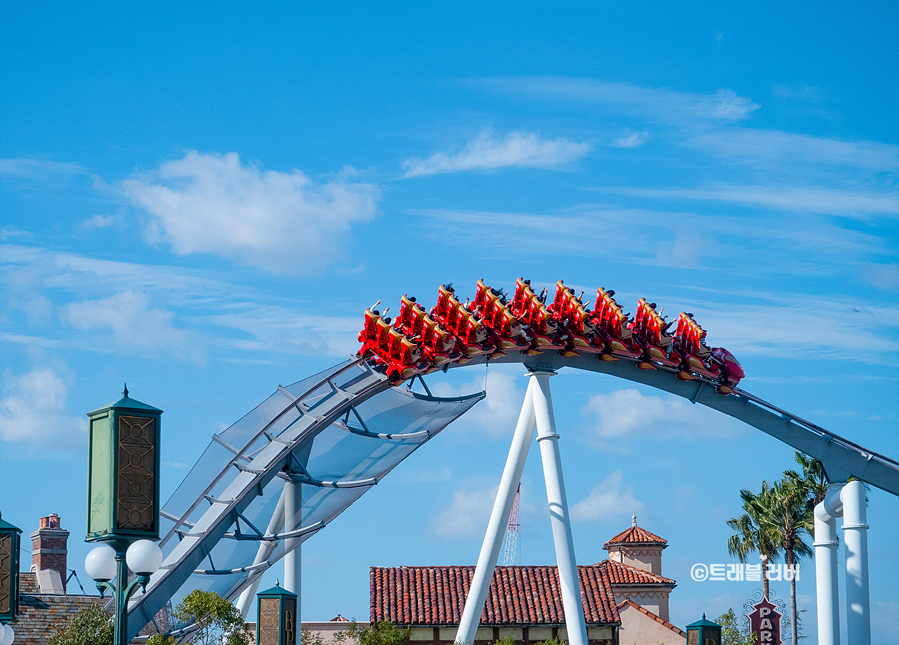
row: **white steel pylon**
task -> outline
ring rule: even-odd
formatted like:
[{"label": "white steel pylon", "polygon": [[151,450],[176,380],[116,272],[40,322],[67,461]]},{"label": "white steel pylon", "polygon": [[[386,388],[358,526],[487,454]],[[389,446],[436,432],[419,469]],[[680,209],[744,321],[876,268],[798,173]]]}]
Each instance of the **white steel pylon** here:
[{"label": "white steel pylon", "polygon": [[508,524],[516,490],[519,484],[531,441],[537,428],[546,486],[568,640],[571,645],[587,645],[586,627],[566,496],[549,384],[549,378],[556,372],[532,370],[529,374],[530,379],[501,480],[455,640],[457,644],[473,643],[502,544],[505,528]]}]

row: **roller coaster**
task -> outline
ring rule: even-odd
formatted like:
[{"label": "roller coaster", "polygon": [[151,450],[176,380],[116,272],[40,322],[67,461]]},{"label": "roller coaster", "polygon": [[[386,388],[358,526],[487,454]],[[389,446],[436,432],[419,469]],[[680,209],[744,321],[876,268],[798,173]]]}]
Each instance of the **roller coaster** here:
[{"label": "roller coaster", "polygon": [[[485,392],[450,398],[433,396],[424,377],[461,366],[519,363],[534,373],[552,373],[565,367],[597,372],[654,387],[734,417],[821,461],[830,481],[845,481],[851,476],[899,496],[899,462],[865,448],[756,397],[738,387],[745,373],[736,358],[724,348],[706,346],[706,333],[691,313],[683,312],[669,323],[658,305],[639,299],[634,317],[624,312],[612,290],[598,289],[592,307],[560,280],[550,303],[547,289],[536,293],[528,280],[518,279],[513,297],[479,280],[474,299],[461,303],[451,283],[440,286],[436,305],[428,312],[415,298],[404,295],[394,320],[377,309],[381,301],[365,310],[357,355],[323,372],[277,390],[253,410],[213,440],[161,511],[163,566],[129,605],[129,639],[148,623],[176,636],[189,634],[190,625],[172,622],[168,609],[193,589],[214,591],[245,609],[264,572],[322,529],[404,459],[485,397]],[[286,498],[290,487],[296,487],[296,504]],[[424,391],[412,391],[415,381]]]}]

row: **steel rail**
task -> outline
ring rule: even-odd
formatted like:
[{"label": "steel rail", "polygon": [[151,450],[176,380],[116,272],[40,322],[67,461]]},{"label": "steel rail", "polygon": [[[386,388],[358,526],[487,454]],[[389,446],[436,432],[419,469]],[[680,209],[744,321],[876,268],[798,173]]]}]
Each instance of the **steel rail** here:
[{"label": "steel rail", "polygon": [[463,366],[452,364],[447,367],[465,367],[487,363],[509,364],[519,363],[530,369],[548,368],[558,370],[567,367],[602,373],[651,386],[721,412],[750,425],[810,456],[820,460],[830,481],[839,482],[854,477],[899,497],[899,462],[807,421],[741,389],[736,389],[734,394],[725,396],[715,390],[716,383],[707,379],[681,380],[674,376],[679,370],[661,366],[648,370],[635,368],[639,360],[623,358],[616,361],[599,361],[595,355],[583,355],[567,358],[553,352],[532,356],[513,354],[492,358],[477,356]]},{"label": "steel rail", "polygon": [[[363,359],[355,359],[338,370],[329,373],[296,399],[280,386],[279,391],[288,395],[289,404],[250,439],[197,498],[189,510],[178,518],[166,538],[176,533],[181,540],[168,555],[159,571],[152,577],[145,593],[134,599],[129,607],[129,631],[132,637],[155,615],[190,576],[201,569],[197,567],[210,553],[219,540],[228,536],[227,530],[271,480],[279,475],[281,469],[290,459],[293,452],[336,422],[351,408],[395,386],[381,372],[373,370]],[[231,470],[255,442],[263,436],[269,440],[267,444],[252,453],[247,466],[241,467],[223,492],[214,498],[209,493]],[[459,397],[438,397],[422,395],[407,389],[400,392],[413,398],[438,402],[456,402],[485,397],[483,392]],[[298,415],[276,438],[269,431],[276,422],[284,418],[294,408]],[[361,373],[341,388],[334,384],[333,379],[356,366],[363,368]],[[377,481],[364,480],[348,482],[325,482],[330,487],[342,488],[374,485]],[[311,408],[304,405],[303,401],[325,385],[331,388]],[[205,500],[211,505],[194,523],[186,519]],[[300,531],[299,535],[316,532],[325,526],[315,524]],[[251,576],[227,596],[235,595],[251,581]],[[398,440],[413,438],[398,433],[387,438]],[[281,558],[274,560],[268,560],[268,567]],[[420,437],[426,441],[433,433]],[[293,532],[278,537],[293,537]],[[185,531],[180,526],[189,526],[191,530]],[[165,513],[170,519],[175,514]]]},{"label": "steel rail", "polygon": [[[301,395],[292,399],[289,404],[260,430],[239,450],[235,452],[233,448],[224,444],[219,435],[213,435],[212,439],[235,454],[234,460],[228,463],[204,490],[202,495],[182,514],[173,527],[162,539],[159,544],[160,547],[164,546],[172,536],[176,534],[176,530],[197,507],[202,501],[203,496],[207,495],[221,480],[227,473],[235,461],[242,458],[246,459],[246,450],[265,434],[275,424],[279,421],[293,408],[332,379],[358,365],[363,364],[368,365],[358,358],[349,362],[344,366],[309,388]],[[283,390],[282,386],[278,386],[279,390]]]},{"label": "steel rail", "polygon": [[[235,521],[237,513],[242,513],[252,501],[277,474],[295,448],[318,434],[341,416],[351,402],[361,402],[390,388],[392,383],[383,375],[371,369],[359,358],[309,388],[304,397],[308,396],[340,374],[362,363],[366,371],[348,385],[353,389],[349,397],[335,397],[331,391],[316,406],[321,406],[330,398],[336,399],[330,409],[315,417],[299,411],[299,417],[281,435],[282,440],[269,442],[252,460],[266,466],[257,472],[239,471],[228,486],[186,533],[181,533],[179,542],[168,555],[159,571],[152,576],[144,594],[134,599],[129,607],[129,638],[133,638],[142,627],[148,623],[198,567]],[[248,442],[247,447],[254,442],[303,399],[299,397],[283,410]],[[207,497],[211,484],[203,494],[199,495],[191,508],[196,509]],[[230,463],[215,480],[220,481],[228,471],[232,472]],[[177,534],[173,529],[167,537]],[[180,518],[186,520],[188,512]]]},{"label": "steel rail", "polygon": [[[354,405],[369,399],[393,387],[387,378],[361,359],[356,359],[319,381],[298,398],[279,386],[289,403],[241,448],[185,513],[177,521],[164,540],[180,534],[182,540],[167,558],[168,566],[154,576],[145,594],[138,598],[129,611],[129,616],[147,618],[144,622],[136,620],[132,625],[146,624],[165,603],[174,591],[183,584],[235,520],[235,513],[241,513],[268,482],[277,475],[277,464],[283,465],[296,448],[332,423],[349,432],[391,440],[416,439],[427,432],[389,434],[361,431],[340,420],[341,415],[355,409]],[[738,388],[732,395],[723,395],[714,390],[718,383],[702,377],[692,380],[680,380],[674,376],[679,370],[661,366],[647,370],[635,368],[639,360],[624,358],[614,361],[602,361],[595,355],[568,357],[553,352],[532,356],[518,353],[490,358],[485,355],[475,357],[464,365],[448,364],[442,370],[493,363],[502,364],[519,363],[530,371],[557,370],[567,367],[606,374],[659,389],[731,416],[821,461],[830,481],[845,481],[852,476],[895,495],[899,495],[899,462],[870,450]],[[337,388],[332,379],[361,364],[367,372],[352,382],[359,391]],[[211,498],[210,493],[240,459],[247,461],[219,499]],[[276,439],[268,431],[293,409],[299,416]],[[311,409],[302,401],[327,384],[332,388]],[[187,519],[205,499],[210,499],[210,507],[198,521],[192,522]],[[466,400],[484,393],[444,399],[422,395],[407,389],[408,393],[418,398],[437,400]],[[246,452],[262,436],[270,442],[247,457]],[[262,469],[248,467],[258,460],[264,465]],[[190,531],[179,530],[182,525],[190,527]],[[325,402],[337,398],[329,408]],[[315,414],[310,410],[320,408],[321,414]]]}]

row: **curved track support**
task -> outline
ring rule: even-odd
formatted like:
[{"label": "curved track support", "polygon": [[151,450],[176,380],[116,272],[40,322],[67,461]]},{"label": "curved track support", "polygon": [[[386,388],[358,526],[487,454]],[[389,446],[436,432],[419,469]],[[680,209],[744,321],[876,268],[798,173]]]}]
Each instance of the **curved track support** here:
[{"label": "curved track support", "polygon": [[[262,405],[266,421],[238,441],[216,435],[212,440],[229,457],[191,504],[160,514],[173,523],[161,543],[167,555],[162,568],[153,577],[145,593],[134,598],[129,608],[129,623],[134,633],[149,621],[196,571],[211,571],[200,566],[222,538],[236,538],[237,531],[229,531],[278,474],[296,462],[294,454],[309,448],[317,435],[333,426],[353,435],[386,441],[408,449],[399,460],[446,426],[395,432],[372,431],[356,408],[395,388],[385,375],[373,369],[362,359],[353,359],[328,371],[321,380],[303,382],[305,390],[281,388]],[[845,481],[851,476],[899,496],[899,463],[834,434],[739,389],[727,397],[716,391],[715,383],[701,378],[685,381],[675,377],[677,370],[660,366],[653,370],[636,369],[637,360],[625,358],[613,361],[598,360],[595,354],[547,351],[541,354],[513,353],[492,358],[486,355],[473,356],[465,366],[487,363],[520,363],[532,371],[552,371],[567,367],[606,374],[654,387],[734,417],[821,461],[831,481]],[[363,489],[376,483],[377,477],[367,478],[360,472],[325,473],[335,479],[309,477],[305,483],[327,490]],[[465,397],[441,398],[407,391],[407,396],[430,402],[465,402],[465,410],[486,395],[482,392]],[[260,543],[260,551],[274,541],[269,538],[280,531],[283,537],[294,538],[294,532],[278,526],[270,526]],[[252,583],[253,574],[225,593],[230,600]],[[361,428],[350,425],[350,415],[355,414]],[[259,564],[271,565],[272,560],[266,556]],[[455,363],[443,367],[461,367]]]},{"label": "curved track support", "polygon": [[[262,572],[301,544],[302,538],[322,528],[326,521],[296,529],[287,525],[287,514],[280,502],[264,535],[245,518],[246,510],[263,496],[267,486],[286,469],[296,472],[302,468],[296,484],[336,492],[368,489],[401,460],[486,395],[482,392],[463,397],[444,398],[397,390],[385,376],[373,370],[360,358],[328,370],[326,377],[311,383],[299,396],[282,387],[257,408],[258,416],[268,420],[245,436],[240,449],[219,435],[212,442],[225,450],[230,457],[193,502],[177,512],[164,511],[163,516],[173,523],[161,543],[166,554],[162,567],[151,579],[144,594],[134,598],[129,608],[130,639],[149,622],[192,576],[238,576],[238,582],[220,594],[230,600],[257,581]],[[371,399],[392,389],[411,401],[437,406],[448,404],[460,412],[438,414],[431,422],[412,416],[406,425],[433,428],[424,431],[402,432],[373,432],[374,438],[387,441],[398,456],[389,460],[384,471],[373,477],[359,477],[364,471],[354,469],[328,473],[340,478],[332,479],[312,477],[303,467],[316,437],[335,425],[339,427],[343,417]],[[247,566],[201,567],[204,560],[211,562],[213,549],[222,538],[231,538],[240,543],[248,539],[260,541],[255,561]],[[335,516],[363,493],[348,493],[343,506],[332,506],[325,519]],[[238,534],[241,521],[253,530],[253,534]],[[271,555],[279,541],[283,546],[281,552]]]},{"label": "curved track support", "polygon": [[[725,396],[717,392],[712,384],[702,380],[684,381],[674,378],[674,369],[643,370],[635,368],[636,361],[624,359],[613,362],[601,361],[592,356],[565,357],[547,353],[537,356],[508,356],[491,359],[494,363],[521,363],[529,369],[548,368],[558,370],[567,367],[602,373],[647,385],[676,395],[726,414],[758,429],[786,444],[821,461],[831,482],[846,481],[852,476],[899,497],[899,462],[870,450],[792,414],[740,389],[733,394]],[[466,365],[484,363],[486,359],[478,357]]]}]

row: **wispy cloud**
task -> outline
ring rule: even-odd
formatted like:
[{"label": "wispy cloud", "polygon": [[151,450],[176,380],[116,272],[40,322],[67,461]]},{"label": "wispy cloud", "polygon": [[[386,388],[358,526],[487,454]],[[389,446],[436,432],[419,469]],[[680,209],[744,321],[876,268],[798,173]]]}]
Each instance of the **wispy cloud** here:
[{"label": "wispy cloud", "polygon": [[590,398],[581,413],[593,421],[590,432],[597,438],[624,441],[631,439],[679,439],[683,438],[700,439],[727,438],[737,433],[734,423],[729,418],[703,406],[696,406],[674,396],[663,397],[643,394],[636,389],[628,388],[594,396]]},{"label": "wispy cloud", "polygon": [[522,168],[552,168],[561,166],[583,157],[591,149],[588,143],[576,143],[565,138],[545,139],[536,133],[512,132],[501,138],[489,130],[485,130],[460,149],[453,152],[438,152],[426,159],[412,158],[405,160],[402,165],[406,169],[405,178],[428,175],[515,167]]},{"label": "wispy cloud", "polygon": [[451,503],[445,508],[439,510],[431,519],[431,532],[443,538],[450,540],[463,540],[475,538],[482,536],[492,509],[498,488],[498,484],[488,487],[474,489],[464,488],[457,490],[453,495]]},{"label": "wispy cloud", "polygon": [[118,349],[133,352],[157,352],[164,349],[177,358],[188,358],[201,362],[204,356],[200,337],[192,331],[176,328],[172,325],[173,313],[165,309],[152,307],[146,294],[128,290],[103,299],[70,303],[64,307],[61,316],[63,321],[80,330],[110,329],[112,333],[111,340]]},{"label": "wispy cloud", "polygon": [[[578,78],[546,77],[518,77],[472,81],[482,87],[537,98],[565,99],[575,102],[597,104],[607,111],[658,125],[658,139],[690,147],[717,159],[746,165],[762,173],[769,173],[773,179],[814,176],[829,183],[857,179],[861,176],[876,182],[880,172],[895,180],[899,166],[899,146],[891,143],[833,139],[747,126],[747,119],[762,106],[728,88],[707,94],[686,93],[664,88],[653,88]],[[781,99],[801,100],[811,105],[821,101],[821,94],[813,87],[777,87],[774,95]],[[818,106],[815,111],[820,112],[825,108]],[[629,136],[622,139],[628,144]],[[843,172],[834,173],[836,167]]]},{"label": "wispy cloud", "polygon": [[263,304],[257,301],[230,304],[222,310],[203,315],[198,322],[211,324],[242,332],[241,337],[220,338],[216,342],[225,347],[252,352],[266,352],[270,351],[344,357],[357,351],[359,346],[356,339],[360,326],[359,317],[327,316],[281,305]]},{"label": "wispy cloud", "polygon": [[372,184],[354,180],[352,169],[347,169],[329,182],[317,183],[299,170],[289,172],[267,171],[254,164],[243,164],[236,153],[221,155],[190,151],[181,159],[163,163],[158,169],[136,175],[120,184],[125,194],[135,204],[153,217],[146,233],[150,241],[167,243],[179,256],[200,253],[215,255],[274,272],[307,274],[319,272],[337,257],[353,223],[367,220],[374,216],[381,189]]},{"label": "wispy cloud", "polygon": [[487,393],[486,399],[474,407],[453,425],[452,432],[468,429],[476,429],[480,435],[492,438],[511,437],[517,421],[525,391],[517,386],[520,381],[520,367],[492,366],[486,376],[486,386],[484,377],[477,376],[471,381],[456,388],[445,382],[438,382],[430,387],[434,395],[449,397],[470,394],[484,388]]},{"label": "wispy cloud", "polygon": [[87,231],[106,228],[115,224],[119,221],[119,217],[112,215],[106,216],[98,214],[84,221],[79,225],[79,229],[83,231]]},{"label": "wispy cloud", "polygon": [[729,127],[704,130],[696,132],[686,140],[691,145],[719,155],[757,165],[761,163],[768,164],[768,168],[800,169],[806,173],[818,167],[848,167],[866,171],[885,172],[895,176],[899,167],[899,145],[865,141],[845,141],[779,131],[738,127]]},{"label": "wispy cloud", "polygon": [[[704,327],[715,331],[709,334],[708,344],[715,346],[725,346],[737,355],[789,356],[799,359],[843,360],[859,363],[875,363],[894,364],[899,351],[899,341],[895,340],[899,327],[899,307],[889,302],[861,301],[851,296],[836,295],[826,298],[811,297],[787,292],[772,293],[740,294],[742,298],[755,296],[755,303],[722,306],[720,302],[698,300],[679,303],[684,310],[693,312]],[[876,348],[876,351],[858,351],[859,347]]]},{"label": "wispy cloud", "polygon": [[30,372],[9,378],[3,390],[5,395],[0,401],[0,442],[24,444],[45,449],[63,449],[81,444],[86,434],[86,420],[65,415],[68,386],[58,372],[46,367],[35,367]]},{"label": "wispy cloud", "polygon": [[863,218],[873,214],[899,215],[899,192],[877,192],[866,189],[840,189],[813,187],[749,185],[721,185],[707,188],[663,189],[629,188],[604,188],[599,190],[615,194],[669,200],[673,199],[726,202],[752,205],[793,212],[807,212]]},{"label": "wispy cloud", "polygon": [[886,240],[869,233],[848,229],[824,217],[804,214],[785,219],[780,213],[764,213],[745,216],[726,214],[702,215],[685,210],[626,208],[605,204],[586,204],[553,212],[539,213],[442,210],[415,210],[414,214],[423,215],[421,226],[443,242],[465,244],[465,239],[454,234],[460,225],[477,228],[480,241],[490,247],[494,257],[550,256],[561,253],[583,257],[607,257],[612,248],[618,260],[626,263],[701,269],[713,263],[718,268],[726,266],[734,275],[753,277],[768,275],[824,275],[845,271],[847,267],[896,254],[895,247]]},{"label": "wispy cloud", "polygon": [[630,114],[646,116],[662,122],[681,122],[685,119],[699,119],[724,122],[739,121],[761,107],[747,97],[742,97],[732,90],[723,89],[711,94],[695,94],[680,92],[665,88],[647,88],[624,83],[617,83],[586,79],[555,77],[521,77],[517,78],[485,79],[478,82],[486,86],[524,94],[548,96],[616,105]]},{"label": "wispy cloud", "polygon": [[0,159],[0,174],[18,178],[33,179],[43,178],[55,175],[72,175],[85,173],[85,169],[77,163],[62,162],[25,158],[13,158],[11,159]]},{"label": "wispy cloud", "polygon": [[870,284],[880,289],[888,291],[899,291],[899,264],[871,264],[861,269],[863,279]]},{"label": "wispy cloud", "polygon": [[[26,303],[46,301],[45,292],[54,294],[49,312],[67,324],[55,339],[20,334],[0,336],[12,342],[39,347],[77,346],[106,351],[112,346],[139,353],[153,352],[158,347],[169,348],[173,357],[200,362],[208,350],[251,352],[254,360],[266,360],[258,355],[262,352],[344,357],[359,348],[355,340],[359,325],[359,318],[321,315],[322,304],[309,305],[220,279],[215,273],[175,267],[101,260],[18,245],[0,245],[0,286],[19,309]],[[230,360],[243,360],[247,357],[230,356]]]},{"label": "wispy cloud", "polygon": [[647,131],[643,131],[639,132],[636,132],[614,140],[611,147],[626,148],[633,148],[640,147],[648,141],[649,136]]},{"label": "wispy cloud", "polygon": [[597,486],[593,489],[588,497],[574,504],[571,508],[571,516],[574,520],[582,522],[606,522],[628,517],[635,513],[642,513],[645,509],[645,504],[634,497],[632,486],[622,486],[623,476],[621,470],[616,470],[608,476]]}]

